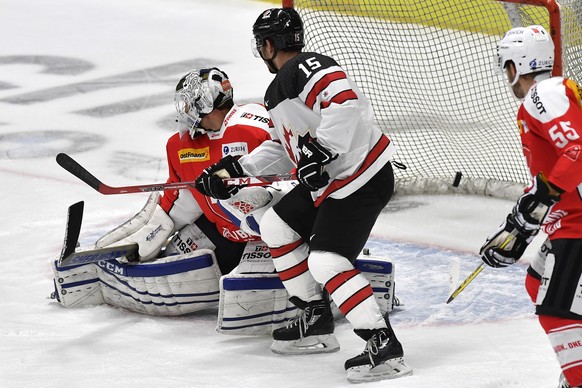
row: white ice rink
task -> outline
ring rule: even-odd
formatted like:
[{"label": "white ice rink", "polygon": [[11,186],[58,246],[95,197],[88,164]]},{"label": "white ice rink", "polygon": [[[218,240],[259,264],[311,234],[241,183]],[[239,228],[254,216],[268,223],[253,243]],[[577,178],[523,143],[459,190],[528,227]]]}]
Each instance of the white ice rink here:
[{"label": "white ice rink", "polygon": [[[50,263],[60,252],[68,205],[85,200],[85,219],[80,241],[85,246],[138,211],[145,202],[147,194],[103,196],[59,167],[53,159],[58,152],[67,152],[110,186],[165,181],[165,142],[173,132],[173,86],[192,66],[218,66],[229,74],[238,102],[259,101],[272,77],[250,51],[251,25],[261,11],[272,4],[245,0],[92,0],[0,0],[0,240],[0,387],[301,387],[348,387],[342,363],[363,350],[364,345],[344,319],[336,323],[341,350],[334,354],[286,357],[270,353],[270,338],[225,336],[215,332],[216,311],[209,311],[179,318],[154,318],[104,306],[74,310],[66,309],[48,298],[53,288]],[[374,255],[390,256],[395,264],[396,294],[405,304],[392,314],[392,321],[415,375],[400,379],[369,384],[365,387],[440,388],[555,387],[560,373],[554,354],[537,320],[523,286],[526,263],[503,270],[485,269],[453,303],[446,305],[450,263],[460,261],[462,279],[481,263],[476,254],[485,237],[499,224],[512,205],[511,201],[471,196],[441,196],[408,196],[395,198],[381,215],[368,245]],[[534,255],[530,248],[525,259]]]}]

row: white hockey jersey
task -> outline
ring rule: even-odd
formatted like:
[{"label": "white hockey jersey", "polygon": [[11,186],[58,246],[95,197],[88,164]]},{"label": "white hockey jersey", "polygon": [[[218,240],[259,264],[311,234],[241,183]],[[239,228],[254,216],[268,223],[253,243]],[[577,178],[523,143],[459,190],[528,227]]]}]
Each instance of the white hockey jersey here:
[{"label": "white hockey jersey", "polygon": [[[239,162],[250,175],[287,172],[298,164],[299,154],[298,142],[300,138],[309,134],[334,155],[339,157],[326,166],[331,179],[328,185],[313,193],[316,206],[325,198],[344,198],[360,188],[378,172],[390,160],[396,148],[384,133],[375,125],[372,106],[355,84],[332,58],[312,52],[303,52],[289,60],[279,71],[267,90],[265,97],[265,105],[271,117],[277,138],[270,142],[266,142],[250,154],[241,158]],[[289,162],[283,163],[281,159],[286,157]]]}]

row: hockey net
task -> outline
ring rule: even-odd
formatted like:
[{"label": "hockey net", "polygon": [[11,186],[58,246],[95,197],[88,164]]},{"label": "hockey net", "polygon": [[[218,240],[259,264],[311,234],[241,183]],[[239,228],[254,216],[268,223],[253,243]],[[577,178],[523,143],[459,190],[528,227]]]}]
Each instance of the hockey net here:
[{"label": "hockey net", "polygon": [[306,51],[316,51],[333,57],[348,71],[374,105],[376,121],[398,147],[396,159],[408,166],[406,170],[396,169],[397,193],[476,193],[508,198],[516,198],[530,179],[523,155],[515,118],[519,103],[512,94],[496,64],[496,44],[505,32],[512,27],[541,24],[551,32],[563,62],[554,70],[579,82],[582,69],[582,6],[578,0],[564,0],[558,5],[552,0],[535,0],[536,6],[525,0],[510,0],[516,3],[482,0],[283,0],[283,6],[293,6],[298,10],[305,24],[306,36]]}]

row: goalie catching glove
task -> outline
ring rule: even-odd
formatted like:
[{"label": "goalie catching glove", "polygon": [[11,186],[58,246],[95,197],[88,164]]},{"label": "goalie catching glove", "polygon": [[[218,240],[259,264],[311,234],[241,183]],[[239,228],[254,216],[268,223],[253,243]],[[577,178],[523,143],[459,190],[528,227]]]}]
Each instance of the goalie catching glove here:
[{"label": "goalie catching glove", "polygon": [[240,186],[227,186],[222,180],[226,178],[234,178],[246,176],[238,160],[231,155],[227,155],[215,164],[206,168],[202,174],[196,179],[196,189],[203,194],[218,199],[226,199],[230,198],[240,190]]},{"label": "goalie catching glove", "polygon": [[325,168],[329,163],[338,157],[338,154],[334,155],[314,139],[308,133],[299,139],[299,143],[300,157],[297,166],[297,177],[300,183],[306,187],[311,191],[316,191],[324,187],[328,184],[330,177]]},{"label": "goalie catching glove", "polygon": [[551,194],[550,191],[559,191],[552,187],[540,172],[534,179],[532,188],[521,196],[504,222],[493,234],[489,236],[480,250],[483,261],[488,265],[496,268],[509,266],[520,259],[529,244],[537,234],[552,206],[560,200],[559,194]]}]

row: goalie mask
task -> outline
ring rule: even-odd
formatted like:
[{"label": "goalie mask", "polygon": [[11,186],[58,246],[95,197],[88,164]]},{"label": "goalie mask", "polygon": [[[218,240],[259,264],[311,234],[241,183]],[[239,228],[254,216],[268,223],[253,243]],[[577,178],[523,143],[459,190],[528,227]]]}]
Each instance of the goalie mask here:
[{"label": "goalie mask", "polygon": [[292,8],[273,8],[265,11],[259,16],[253,26],[253,31],[252,50],[255,57],[260,58],[261,56],[260,51],[265,40],[271,40],[276,50],[281,50],[285,51],[294,50],[301,50],[304,46],[304,29],[302,21],[297,11]]},{"label": "goalie mask", "polygon": [[174,98],[175,107],[178,114],[178,120],[182,125],[178,128],[182,137],[187,131],[193,139],[198,135],[206,133],[206,130],[200,126],[201,120],[215,109],[221,108],[233,100],[233,89],[226,74],[217,68],[206,68],[204,69],[194,69],[183,77],[179,82],[176,87]]},{"label": "goalie mask", "polygon": [[551,71],[554,63],[554,44],[549,34],[542,26],[536,25],[514,28],[507,32],[497,46],[498,64],[501,71],[503,74],[509,60],[515,64],[516,72],[516,77],[510,82],[511,86],[516,84],[520,75],[528,74],[538,72]]}]

